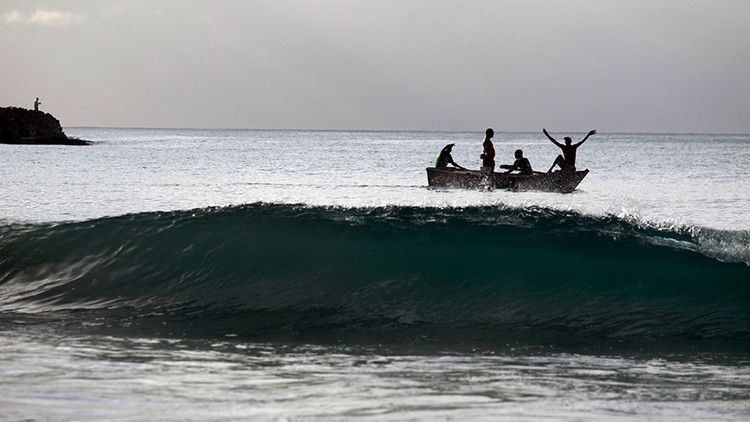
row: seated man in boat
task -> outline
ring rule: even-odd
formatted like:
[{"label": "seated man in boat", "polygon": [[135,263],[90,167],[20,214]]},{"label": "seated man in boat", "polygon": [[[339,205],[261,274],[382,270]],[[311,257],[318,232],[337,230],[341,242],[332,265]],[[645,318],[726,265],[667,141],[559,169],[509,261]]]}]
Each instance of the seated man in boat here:
[{"label": "seated man in boat", "polygon": [[543,131],[547,138],[561,149],[563,153],[562,155],[558,155],[548,171],[549,174],[557,164],[563,172],[575,172],[576,170],[575,164],[577,148],[581,145],[592,135],[596,134],[596,130],[592,130],[579,142],[573,145],[570,137],[564,137],[565,145],[561,144],[552,137],[549,134],[544,128]]},{"label": "seated man in boat", "polygon": [[486,130],[486,136],[483,145],[483,153],[479,156],[482,160],[482,164],[481,171],[490,173],[494,171],[495,163],[494,159],[495,157],[495,152],[493,144],[491,140],[494,135],[494,131],[491,127]]},{"label": "seated man in boat", "polygon": [[529,161],[527,158],[523,157],[523,150],[519,149],[515,151],[515,161],[513,165],[501,165],[500,167],[504,169],[508,169],[506,173],[510,173],[517,170],[519,175],[528,175],[533,174],[533,171]]},{"label": "seated man in boat", "polygon": [[466,170],[465,168],[455,163],[451,155],[452,148],[455,144],[452,143],[445,146],[441,151],[439,156],[436,161],[435,167],[439,169],[447,169],[449,164],[450,164],[459,169]]}]

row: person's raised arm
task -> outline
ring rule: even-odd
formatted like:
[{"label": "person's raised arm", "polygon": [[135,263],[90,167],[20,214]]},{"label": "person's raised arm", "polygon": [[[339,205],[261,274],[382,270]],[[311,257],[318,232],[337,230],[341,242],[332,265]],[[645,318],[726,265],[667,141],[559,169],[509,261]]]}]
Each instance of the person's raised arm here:
[{"label": "person's raised arm", "polygon": [[585,142],[589,137],[597,133],[596,130],[592,130],[588,132],[588,133],[581,141],[574,145],[575,147],[579,146]]},{"label": "person's raised arm", "polygon": [[543,128],[543,132],[549,140],[559,147],[562,147],[562,144],[561,144],[552,137],[550,135],[546,130],[546,129]]}]

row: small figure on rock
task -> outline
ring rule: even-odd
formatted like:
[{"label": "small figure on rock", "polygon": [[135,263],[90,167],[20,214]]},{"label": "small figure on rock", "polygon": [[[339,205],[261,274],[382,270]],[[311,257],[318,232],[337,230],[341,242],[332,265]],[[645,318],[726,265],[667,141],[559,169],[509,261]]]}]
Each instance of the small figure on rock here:
[{"label": "small figure on rock", "polygon": [[38,96],[35,100],[34,103],[34,109],[35,111],[39,111],[39,106],[41,103]]}]

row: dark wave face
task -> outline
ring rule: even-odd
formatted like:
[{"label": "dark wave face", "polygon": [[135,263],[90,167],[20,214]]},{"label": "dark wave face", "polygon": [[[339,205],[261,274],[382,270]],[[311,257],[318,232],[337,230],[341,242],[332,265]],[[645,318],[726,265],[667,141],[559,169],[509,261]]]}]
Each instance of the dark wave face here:
[{"label": "dark wave face", "polygon": [[282,338],[406,342],[584,345],[596,343],[642,345],[675,344],[746,349],[750,344],[750,270],[746,253],[750,238],[747,232],[650,228],[613,217],[599,218],[543,209],[509,209],[482,207],[456,209],[401,207],[354,209],[255,204],[237,207],[139,214],[62,224],[0,226],[0,314],[59,321],[93,329],[124,329],[146,334],[212,336],[230,334],[254,338]]}]

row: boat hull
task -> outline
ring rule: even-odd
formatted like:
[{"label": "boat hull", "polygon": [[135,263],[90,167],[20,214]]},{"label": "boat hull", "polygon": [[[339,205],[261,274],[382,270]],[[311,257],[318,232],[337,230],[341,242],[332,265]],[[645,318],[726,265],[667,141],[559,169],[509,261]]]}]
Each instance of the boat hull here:
[{"label": "boat hull", "polygon": [[560,171],[548,173],[537,172],[527,175],[510,174],[493,172],[493,173],[469,170],[464,170],[449,168],[441,169],[430,167],[427,169],[428,185],[432,187],[443,187],[473,189],[483,188],[504,189],[519,191],[525,191],[529,190],[538,191],[568,193],[574,191],[590,170],[571,172]]}]

